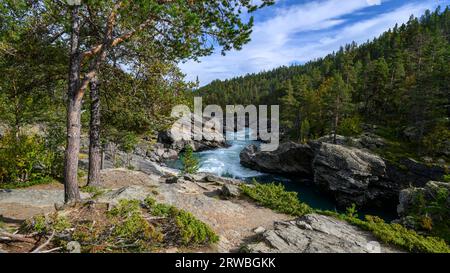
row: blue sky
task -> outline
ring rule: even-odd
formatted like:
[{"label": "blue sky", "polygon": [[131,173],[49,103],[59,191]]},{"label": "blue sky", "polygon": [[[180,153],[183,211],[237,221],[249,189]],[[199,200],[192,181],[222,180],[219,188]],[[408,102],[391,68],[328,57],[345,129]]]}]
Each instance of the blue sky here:
[{"label": "blue sky", "polygon": [[438,6],[444,7],[450,4],[450,0],[276,0],[276,5],[254,12],[255,24],[251,41],[240,51],[229,51],[226,56],[222,56],[219,50],[212,55],[200,59],[200,62],[191,61],[179,64],[187,79],[194,81],[198,77],[202,86],[216,79],[226,79],[247,74],[269,70],[280,66],[306,62],[326,55],[337,50],[343,45],[355,41],[359,44],[378,36],[396,24],[406,22],[412,14],[419,16],[427,9],[434,9]]}]

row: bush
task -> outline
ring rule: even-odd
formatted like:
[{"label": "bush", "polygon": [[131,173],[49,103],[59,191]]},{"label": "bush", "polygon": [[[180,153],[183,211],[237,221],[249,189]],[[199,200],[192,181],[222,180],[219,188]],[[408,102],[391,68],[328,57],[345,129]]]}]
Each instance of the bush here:
[{"label": "bush", "polygon": [[199,162],[193,152],[193,148],[189,145],[185,148],[185,150],[181,157],[182,167],[181,172],[184,174],[196,174],[199,168]]},{"label": "bush", "polygon": [[302,121],[301,126],[301,141],[302,143],[306,143],[308,140],[310,136],[310,134],[311,128],[310,123],[308,119],[306,119]]},{"label": "bush", "polygon": [[338,131],[341,135],[350,137],[351,136],[355,136],[361,134],[362,130],[361,125],[361,121],[360,117],[356,116],[352,117],[349,117],[342,120],[339,125]]},{"label": "bush", "polygon": [[256,201],[258,204],[269,208],[281,213],[283,213],[295,216],[302,216],[308,213],[312,212],[312,209],[307,205],[299,201],[297,192],[287,192],[282,184],[277,184],[273,183],[267,184],[261,184],[253,181],[254,187],[248,185],[242,184],[241,189],[245,195]]},{"label": "bush", "polygon": [[448,152],[448,145],[450,145],[450,130],[445,124],[442,124],[438,125],[423,138],[422,144],[425,149],[427,153],[435,156],[437,155],[441,155],[443,151],[447,150]]},{"label": "bush", "polygon": [[408,229],[399,224],[393,224],[385,223],[383,219],[375,216],[366,215],[365,221],[357,218],[331,211],[315,211],[320,214],[337,218],[359,227],[364,230],[371,232],[375,237],[387,244],[390,244],[401,248],[409,252],[422,253],[450,253],[450,248],[443,239],[437,237],[425,236],[418,234],[416,231]]},{"label": "bush", "polygon": [[219,238],[209,226],[194,217],[191,213],[181,210],[180,210],[175,217],[176,226],[179,228],[180,236],[181,234],[182,243],[186,245],[199,245],[207,243],[215,243],[219,241]]},{"label": "bush", "polygon": [[46,143],[43,138],[35,135],[32,136],[22,135],[17,136],[11,133],[9,133],[0,140],[0,187],[6,185],[19,187],[23,184],[28,185],[36,181],[43,181],[47,178],[53,175],[55,171],[54,166],[59,159],[57,158],[57,154],[46,147]]},{"label": "bush", "polygon": [[373,233],[378,238],[384,242],[398,246],[410,252],[427,253],[450,253],[450,249],[444,240],[436,237],[429,237],[421,236],[414,231],[406,228],[398,224],[389,224],[384,222],[384,220],[374,216],[366,216],[366,222],[355,218],[346,217],[348,221],[360,227]]}]

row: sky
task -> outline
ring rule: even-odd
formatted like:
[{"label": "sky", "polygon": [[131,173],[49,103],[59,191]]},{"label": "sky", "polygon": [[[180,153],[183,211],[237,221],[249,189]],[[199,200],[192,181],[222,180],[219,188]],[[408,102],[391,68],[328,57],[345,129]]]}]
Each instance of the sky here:
[{"label": "sky", "polygon": [[438,6],[444,7],[450,4],[450,0],[276,0],[276,4],[253,13],[255,22],[250,42],[240,51],[229,51],[226,56],[222,56],[219,49],[212,55],[200,58],[200,62],[190,61],[179,65],[181,69],[186,75],[186,80],[195,81],[198,76],[201,86],[205,85],[216,79],[222,80],[257,72],[267,71],[284,65],[301,64],[324,56],[338,50],[342,46],[353,41],[361,44],[378,36],[396,24],[400,24],[408,21],[410,15],[420,16],[428,9],[433,10]]}]

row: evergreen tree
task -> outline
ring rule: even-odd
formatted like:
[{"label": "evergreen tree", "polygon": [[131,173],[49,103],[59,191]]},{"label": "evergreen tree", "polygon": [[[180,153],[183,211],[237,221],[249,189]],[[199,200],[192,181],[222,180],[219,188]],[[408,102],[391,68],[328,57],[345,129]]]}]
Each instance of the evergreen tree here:
[{"label": "evergreen tree", "polygon": [[198,172],[199,166],[199,162],[198,158],[194,155],[193,149],[189,144],[185,149],[185,150],[181,156],[181,160],[182,164],[181,173],[184,174],[194,174]]}]

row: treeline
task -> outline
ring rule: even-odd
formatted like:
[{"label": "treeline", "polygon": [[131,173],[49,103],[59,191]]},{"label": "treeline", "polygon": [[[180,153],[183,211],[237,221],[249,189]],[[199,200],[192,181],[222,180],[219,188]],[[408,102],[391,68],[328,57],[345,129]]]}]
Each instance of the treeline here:
[{"label": "treeline", "polygon": [[283,128],[291,139],[300,141],[332,133],[347,135],[355,135],[361,132],[363,123],[378,125],[392,138],[405,140],[417,144],[421,152],[438,153],[444,149],[450,137],[449,127],[450,69],[450,10],[447,6],[443,12],[439,7],[435,12],[428,11],[420,18],[411,17],[406,24],[394,27],[375,39],[359,46],[352,43],[325,57],[305,64],[279,68],[268,72],[253,74],[224,81],[216,81],[198,90],[209,104],[218,104],[223,106],[227,104],[280,104],[281,122]]}]

